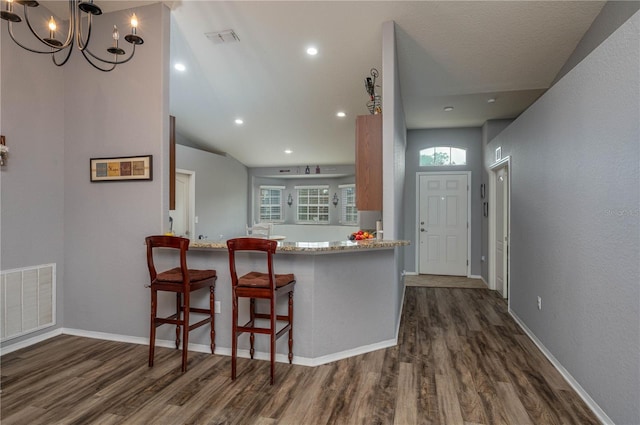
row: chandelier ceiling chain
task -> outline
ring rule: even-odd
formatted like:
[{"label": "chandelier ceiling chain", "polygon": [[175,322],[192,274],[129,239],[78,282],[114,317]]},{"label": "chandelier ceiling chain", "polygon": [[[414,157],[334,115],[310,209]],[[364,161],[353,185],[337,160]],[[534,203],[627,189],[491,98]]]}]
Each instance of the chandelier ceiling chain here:
[{"label": "chandelier ceiling chain", "polygon": [[[119,47],[119,32],[115,24],[112,35],[114,45],[106,50],[114,56],[112,60],[99,57],[88,49],[91,37],[93,16],[97,16],[102,14],[100,7],[94,4],[92,0],[87,1],[69,0],[68,32],[64,43],[56,38],[57,25],[52,15],[48,23],[49,37],[41,37],[33,27],[29,18],[29,9],[39,7],[39,2],[32,0],[5,0],[5,10],[0,11],[0,18],[6,21],[9,35],[16,44],[27,51],[40,54],[50,54],[53,62],[57,66],[63,66],[69,59],[75,44],[86,60],[95,68],[104,72],[112,71],[118,65],[129,61],[134,57],[136,45],[143,44],[144,40],[137,34],[138,21],[134,13],[131,18],[131,33],[126,35],[124,39],[133,46],[130,55],[126,56],[126,51]],[[22,5],[24,9],[23,16],[28,28],[32,34],[41,44],[49,50],[39,50],[29,47],[17,40],[13,31],[13,24],[21,23],[23,19],[13,11],[14,2]],[[82,27],[83,13],[86,14],[86,30]],[[55,56],[61,51],[62,58]]]}]

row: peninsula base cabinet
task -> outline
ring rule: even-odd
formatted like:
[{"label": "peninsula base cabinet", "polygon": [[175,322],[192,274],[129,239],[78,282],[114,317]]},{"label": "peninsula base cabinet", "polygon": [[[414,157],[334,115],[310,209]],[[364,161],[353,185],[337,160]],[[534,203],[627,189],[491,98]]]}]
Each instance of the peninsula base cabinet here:
[{"label": "peninsula base cabinet", "polygon": [[359,211],[382,211],[382,114],[375,115],[364,115],[356,117],[356,206]]}]

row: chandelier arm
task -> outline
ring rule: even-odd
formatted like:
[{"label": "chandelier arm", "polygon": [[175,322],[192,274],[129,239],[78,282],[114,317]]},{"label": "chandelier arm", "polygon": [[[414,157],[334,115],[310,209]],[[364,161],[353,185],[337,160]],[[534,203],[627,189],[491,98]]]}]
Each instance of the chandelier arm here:
[{"label": "chandelier arm", "polygon": [[33,49],[24,45],[17,40],[14,35],[12,29],[12,24],[10,21],[8,24],[8,32],[10,36],[10,37],[17,45],[26,50],[34,53],[43,54],[49,54],[56,53],[62,50],[63,49],[53,47],[52,46],[50,51],[41,51]]},{"label": "chandelier arm", "polygon": [[76,18],[78,31],[76,32],[77,38],[77,44],[80,51],[85,51],[88,47],[90,41],[92,30],[92,19],[93,15],[89,14],[87,15],[88,21],[86,43],[82,39],[82,17],[80,12],[78,8]]},{"label": "chandelier arm", "polygon": [[60,67],[66,64],[70,57],[73,50],[73,41],[67,50],[66,56],[62,62],[58,63],[54,54],[52,52],[51,57],[53,62],[56,66]]},{"label": "chandelier arm", "polygon": [[[111,68],[102,68],[95,64],[87,54],[87,51],[90,55],[89,51],[85,49],[86,50],[80,50],[83,55],[88,63],[96,69],[103,72],[109,72],[113,70],[118,65],[116,64],[112,64]],[[96,57],[98,60],[102,61],[101,59]]]},{"label": "chandelier arm", "polygon": [[[113,61],[104,59],[99,57],[94,54],[87,48],[83,49],[85,50],[80,50],[84,53],[83,54],[87,53],[92,57],[97,60],[103,63],[115,65],[123,64],[130,61],[133,57],[135,53],[135,44],[133,44],[133,49],[129,57],[121,61]],[[85,57],[87,57],[86,54]]]},{"label": "chandelier arm", "polygon": [[75,27],[77,19],[74,14],[74,8],[77,1],[69,1],[69,21],[68,32],[66,40],[63,45],[73,45],[73,36],[75,32]]},{"label": "chandelier arm", "polygon": [[29,29],[34,36],[43,44],[53,49],[58,49],[55,51],[59,51],[66,48],[70,45],[69,40],[64,44],[58,46],[51,44],[38,35],[36,31],[34,30],[28,17],[28,7],[25,3],[24,8],[24,14],[25,20]]}]

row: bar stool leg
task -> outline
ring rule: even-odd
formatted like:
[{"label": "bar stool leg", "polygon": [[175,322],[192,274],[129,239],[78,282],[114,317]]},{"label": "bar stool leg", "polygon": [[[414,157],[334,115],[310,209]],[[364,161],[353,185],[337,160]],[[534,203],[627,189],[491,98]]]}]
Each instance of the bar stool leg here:
[{"label": "bar stool leg", "polygon": [[151,289],[151,302],[150,325],[150,334],[149,357],[149,367],[153,367],[154,357],[155,340],[156,332],[156,325],[155,321],[157,314],[157,291]]},{"label": "bar stool leg", "polygon": [[271,374],[270,384],[273,385],[274,383],[275,369],[276,341],[276,322],[277,314],[275,306],[276,302],[275,296],[270,299],[270,312],[271,310],[270,319],[270,359],[271,363],[270,368],[270,376]]},{"label": "bar stool leg", "polygon": [[210,290],[210,309],[211,321],[210,323],[211,353],[214,354],[215,348],[215,298],[214,291],[215,287],[211,285]]},{"label": "bar stool leg", "polygon": [[190,293],[186,292],[184,295],[184,307],[182,327],[183,329],[183,337],[182,360],[182,372],[186,372],[187,370],[188,338],[189,340],[189,324],[190,302]]},{"label": "bar stool leg", "polygon": [[289,363],[292,364],[293,354],[292,350],[293,344],[293,291],[289,292],[288,309],[288,319],[290,327],[288,333],[288,346],[289,350],[288,357]]},{"label": "bar stool leg", "polygon": [[232,304],[232,354],[231,365],[232,363],[231,372],[231,379],[235,381],[236,375],[237,347],[237,334],[238,312],[238,298],[233,289],[232,299],[233,297]]},{"label": "bar stool leg", "polygon": [[[250,327],[255,327],[255,319],[256,309],[255,300],[254,298],[250,298]],[[254,358],[255,348],[254,350],[255,335],[252,331],[250,334],[250,358],[252,359]]]},{"label": "bar stool leg", "polygon": [[[182,302],[180,293],[176,293],[176,320],[179,322],[181,317],[181,307],[182,309],[181,302]],[[176,340],[175,344],[177,350],[180,346],[180,324],[178,323],[176,326]]]}]

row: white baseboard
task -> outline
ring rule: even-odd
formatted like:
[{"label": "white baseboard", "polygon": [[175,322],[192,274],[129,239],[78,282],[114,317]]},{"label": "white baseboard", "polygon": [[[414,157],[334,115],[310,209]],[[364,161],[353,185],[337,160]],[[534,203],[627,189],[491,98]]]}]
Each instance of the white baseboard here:
[{"label": "white baseboard", "polygon": [[608,416],[591,397],[572,376],[552,354],[536,336],[513,311],[509,307],[509,313],[517,323],[542,352],[558,371],[577,393],[597,417],[603,425],[616,425]]},{"label": "white baseboard", "polygon": [[413,272],[405,271],[404,271],[404,275],[406,276],[410,275],[412,276],[416,276],[420,274],[414,271]]},{"label": "white baseboard", "polygon": [[[83,330],[70,328],[60,328],[45,334],[9,346],[1,348],[1,354],[6,354],[62,334],[104,340],[145,345],[149,345],[149,338]],[[396,338],[327,355],[315,358],[302,357],[294,355],[293,364],[313,367],[378,350],[397,345],[397,331]],[[210,346],[206,344],[197,344],[189,343],[189,351],[206,353],[210,353]],[[175,341],[156,339],[156,346],[170,348],[175,348]],[[231,356],[231,349],[227,347],[216,347],[215,354],[220,355]],[[262,360],[270,360],[270,353],[255,351],[254,358]],[[288,363],[288,356],[284,354],[276,354],[276,361],[280,363]],[[250,358],[249,349],[238,349],[238,356],[244,358]]]},{"label": "white baseboard", "polygon": [[5,355],[23,348],[25,348],[38,343],[59,335],[63,334],[63,328],[58,328],[48,332],[8,345],[4,345],[0,347],[0,355]]}]

